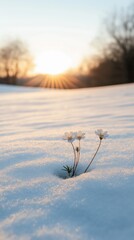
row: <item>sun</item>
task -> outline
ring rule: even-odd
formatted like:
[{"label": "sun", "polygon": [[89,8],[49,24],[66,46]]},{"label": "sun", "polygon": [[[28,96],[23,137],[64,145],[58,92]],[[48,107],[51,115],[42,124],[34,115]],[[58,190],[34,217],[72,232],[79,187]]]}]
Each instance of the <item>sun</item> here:
[{"label": "sun", "polygon": [[36,64],[35,72],[38,73],[46,74],[55,75],[61,74],[68,70],[70,67],[71,69],[71,60],[65,53],[57,51],[51,51],[49,52],[40,54],[36,59],[35,66]]}]

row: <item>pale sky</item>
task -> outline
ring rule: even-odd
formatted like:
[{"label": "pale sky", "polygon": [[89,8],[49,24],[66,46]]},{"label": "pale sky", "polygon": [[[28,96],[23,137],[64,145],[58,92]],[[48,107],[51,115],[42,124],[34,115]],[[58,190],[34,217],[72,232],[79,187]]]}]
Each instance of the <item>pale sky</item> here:
[{"label": "pale sky", "polygon": [[0,0],[0,43],[4,42],[6,38],[13,39],[18,38],[26,42],[31,52],[35,58],[50,51],[59,51],[65,54],[70,57],[74,65],[79,63],[83,57],[89,54],[92,50],[90,44],[97,35],[103,20],[109,13],[115,9],[118,9],[122,7],[126,7],[133,1],[129,0],[111,0],[113,1],[105,0],[37,0]]}]

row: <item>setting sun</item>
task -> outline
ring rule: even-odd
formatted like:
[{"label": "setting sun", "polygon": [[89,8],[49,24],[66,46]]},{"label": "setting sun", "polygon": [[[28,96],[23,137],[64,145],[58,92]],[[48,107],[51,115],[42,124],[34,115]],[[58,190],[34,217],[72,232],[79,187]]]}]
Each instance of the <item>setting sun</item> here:
[{"label": "setting sun", "polygon": [[36,60],[36,67],[35,72],[38,73],[50,74],[53,75],[60,74],[68,70],[71,66],[71,59],[65,54],[61,52],[57,52],[54,51],[50,52],[49,52],[39,55]]}]

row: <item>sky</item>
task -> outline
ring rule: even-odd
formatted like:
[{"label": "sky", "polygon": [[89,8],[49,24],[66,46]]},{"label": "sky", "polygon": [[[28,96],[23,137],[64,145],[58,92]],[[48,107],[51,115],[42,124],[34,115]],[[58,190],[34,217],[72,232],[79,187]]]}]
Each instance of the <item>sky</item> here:
[{"label": "sky", "polygon": [[35,59],[39,59],[43,61],[43,57],[50,52],[60,52],[66,56],[68,56],[73,66],[79,64],[82,59],[87,55],[92,54],[93,50],[91,46],[93,41],[98,34],[100,28],[104,18],[112,11],[115,9],[118,9],[122,7],[126,7],[133,1],[129,0],[114,0],[110,1],[106,0],[19,0],[0,0],[0,43],[2,44],[5,40],[10,39],[14,39],[18,38],[27,43],[30,50]]}]

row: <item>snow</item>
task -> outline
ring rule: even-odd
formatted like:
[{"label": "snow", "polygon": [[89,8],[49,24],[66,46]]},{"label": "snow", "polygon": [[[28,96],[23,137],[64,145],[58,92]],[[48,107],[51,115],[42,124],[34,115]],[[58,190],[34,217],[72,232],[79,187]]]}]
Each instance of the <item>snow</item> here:
[{"label": "snow", "polygon": [[[59,90],[32,88],[5,86],[0,86],[0,156],[0,240],[93,240],[133,240],[134,232],[134,84],[86,89],[70,90]],[[78,171],[80,175],[76,177],[68,179],[62,179],[63,173],[62,169],[63,165],[69,164],[73,164],[73,155],[71,146],[68,142],[61,140],[65,131],[80,131],[86,132],[86,137],[82,142],[82,146],[81,159]],[[88,173],[82,174],[89,161],[96,150],[99,140],[94,131],[99,128],[109,131],[109,138],[103,140],[101,148]]]}]

